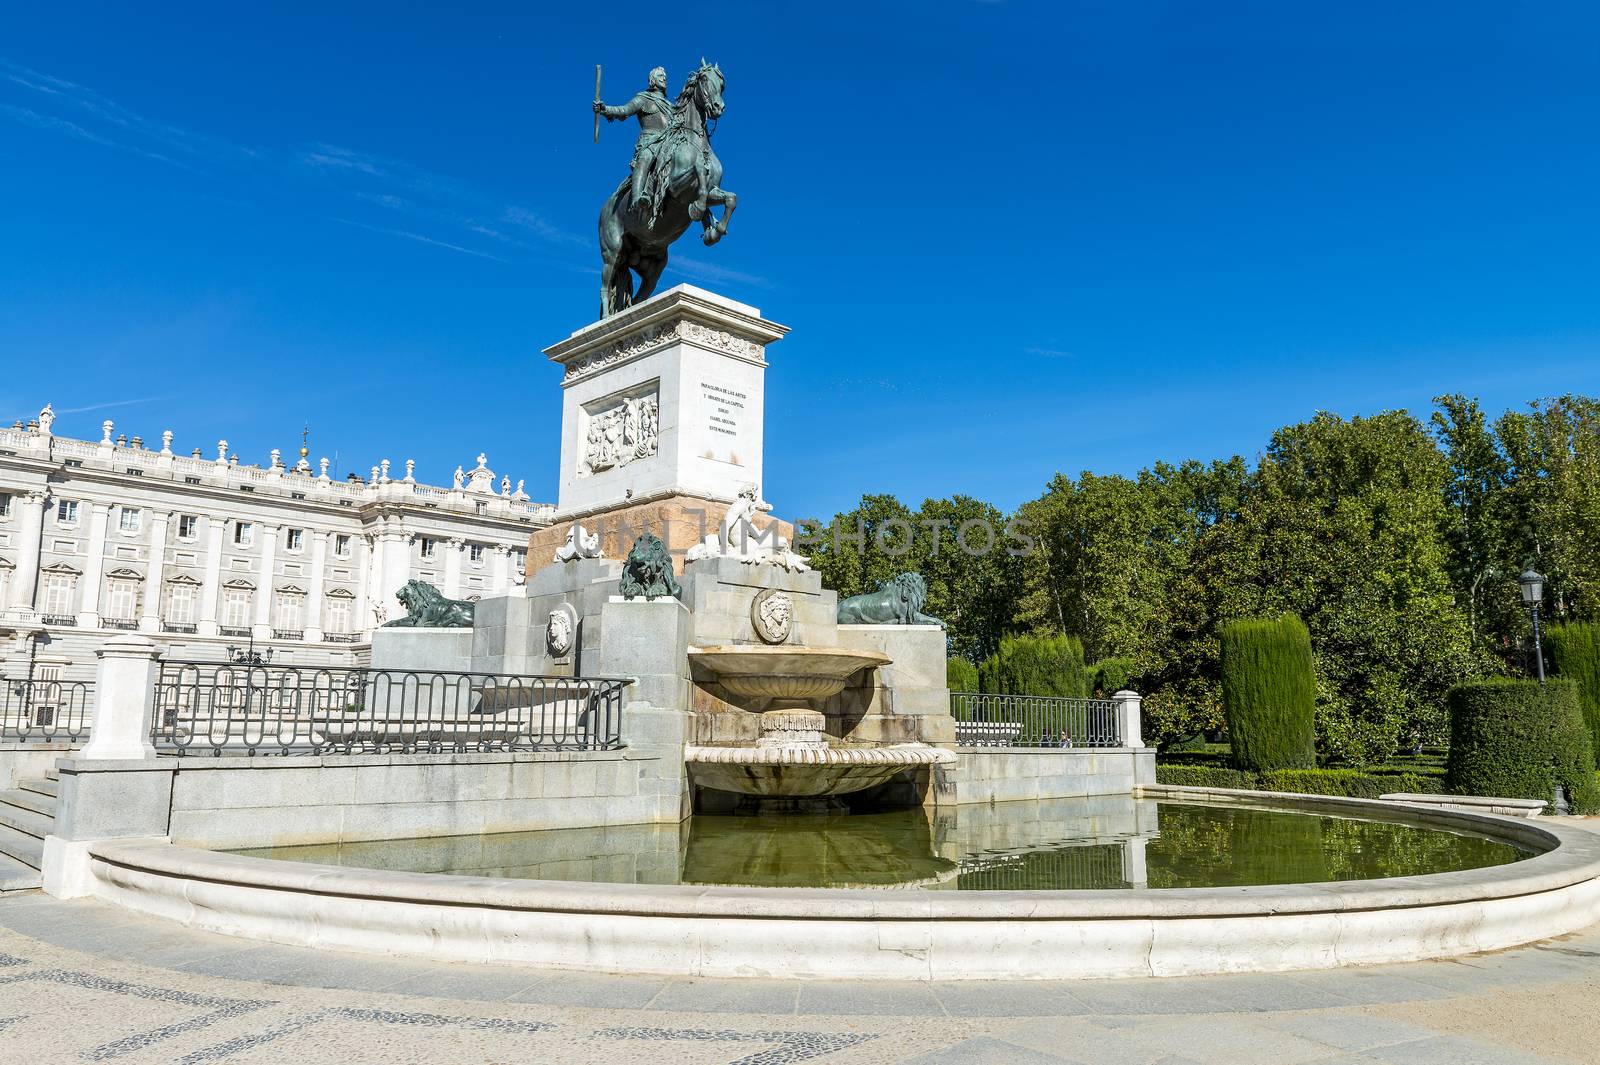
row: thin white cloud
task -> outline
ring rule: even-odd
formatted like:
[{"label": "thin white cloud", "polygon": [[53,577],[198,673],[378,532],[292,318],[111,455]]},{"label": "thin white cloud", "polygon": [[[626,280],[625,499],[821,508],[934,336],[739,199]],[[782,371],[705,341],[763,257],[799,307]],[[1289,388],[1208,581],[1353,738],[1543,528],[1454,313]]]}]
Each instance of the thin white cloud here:
[{"label": "thin white cloud", "polygon": [[58,415],[89,412],[126,406],[156,402],[175,398],[170,395],[163,395],[124,400],[112,401],[74,408],[67,408],[56,412]]},{"label": "thin white cloud", "polygon": [[31,109],[11,104],[0,104],[0,114],[4,114],[16,121],[35,128],[59,133],[97,145],[135,154],[185,169],[193,169],[166,156],[110,138],[68,120],[54,116],[42,114]]},{"label": "thin white cloud", "polygon": [[763,288],[771,288],[772,284],[768,279],[702,260],[682,255],[673,255],[669,257],[668,268],[693,279],[715,283],[741,283]]},{"label": "thin white cloud", "polygon": [[1042,347],[1031,347],[1026,349],[1027,353],[1032,355],[1049,358],[1076,358],[1075,353],[1066,350]]},{"label": "thin white cloud", "polygon": [[456,252],[497,262],[506,263],[506,259],[492,254],[443,241],[413,232],[372,225],[348,219],[338,218],[339,223],[376,233],[410,240],[442,248]]}]

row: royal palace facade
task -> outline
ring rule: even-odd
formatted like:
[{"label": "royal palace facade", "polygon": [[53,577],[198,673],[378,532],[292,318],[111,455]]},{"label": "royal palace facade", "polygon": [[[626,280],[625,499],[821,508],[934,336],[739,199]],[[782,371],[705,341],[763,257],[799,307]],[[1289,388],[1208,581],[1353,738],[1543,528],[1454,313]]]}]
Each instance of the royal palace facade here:
[{"label": "royal palace facade", "polygon": [[0,681],[92,679],[96,648],[118,629],[144,632],[173,660],[220,661],[240,651],[271,654],[275,664],[360,665],[369,651],[372,630],[401,611],[393,594],[410,579],[426,580],[448,597],[471,600],[503,593],[522,582],[529,535],[548,524],[554,508],[530,502],[521,487],[495,475],[481,454],[474,469],[457,468],[451,488],[417,483],[408,460],[403,475],[386,460],[362,476],[334,479],[325,458],[314,469],[303,446],[297,463],[286,464],[275,450],[266,466],[242,464],[220,440],[213,456],[175,453],[171,431],[156,444],[114,435],[114,422],[104,421],[98,442],[55,435],[49,406],[36,419],[0,431]]}]

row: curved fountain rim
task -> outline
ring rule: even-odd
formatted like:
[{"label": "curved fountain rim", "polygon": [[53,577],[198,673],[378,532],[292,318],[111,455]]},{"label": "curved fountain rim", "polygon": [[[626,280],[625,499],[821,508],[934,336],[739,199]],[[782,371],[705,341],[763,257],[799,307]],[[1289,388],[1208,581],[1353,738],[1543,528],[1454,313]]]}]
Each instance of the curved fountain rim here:
[{"label": "curved fountain rim", "polygon": [[91,857],[111,866],[163,876],[273,890],[389,902],[425,903],[561,913],[696,918],[993,921],[1183,919],[1417,909],[1546,893],[1600,879],[1600,836],[1582,829],[1490,814],[1449,811],[1395,801],[1212,789],[1170,789],[1164,786],[1141,789],[1147,796],[1240,798],[1271,800],[1276,807],[1402,812],[1429,825],[1468,827],[1500,840],[1549,849],[1518,861],[1477,869],[1338,882],[1199,888],[884,893],[873,889],[614,884],[590,881],[547,881],[351,868],[236,855],[153,840],[106,840],[88,844]]},{"label": "curved fountain rim", "polygon": [[787,656],[810,657],[833,657],[858,661],[857,669],[873,665],[880,666],[893,664],[893,657],[878,651],[836,646],[809,646],[782,644],[723,644],[707,646],[692,645],[686,650],[690,658],[709,658],[743,656],[753,656],[764,658]]},{"label": "curved fountain rim", "polygon": [[832,766],[909,766],[943,764],[954,764],[958,760],[954,751],[919,743],[907,743],[868,748],[855,747],[817,749],[782,747],[727,747],[690,745],[685,748],[684,759],[686,763],[770,766],[803,765]]}]

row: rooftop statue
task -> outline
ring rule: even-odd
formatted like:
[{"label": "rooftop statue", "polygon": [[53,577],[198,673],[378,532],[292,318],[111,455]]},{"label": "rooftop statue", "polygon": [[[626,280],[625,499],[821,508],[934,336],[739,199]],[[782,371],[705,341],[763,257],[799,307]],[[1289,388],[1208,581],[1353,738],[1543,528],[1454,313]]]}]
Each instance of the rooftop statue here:
[{"label": "rooftop statue", "polygon": [[[723,111],[724,78],[718,66],[703,61],[687,80],[675,103],[666,101],[666,73],[660,66],[651,71],[647,87],[621,106],[608,106],[599,98],[597,73],[596,116],[612,121],[637,118],[641,128],[628,174],[604,204],[598,221],[602,258],[602,319],[652,295],[668,260],[668,247],[696,221],[703,225],[703,244],[714,245],[725,233],[736,204],[736,195],[719,187],[724,169],[710,146],[711,131]],[[716,205],[725,208],[720,219],[711,214]]]}]

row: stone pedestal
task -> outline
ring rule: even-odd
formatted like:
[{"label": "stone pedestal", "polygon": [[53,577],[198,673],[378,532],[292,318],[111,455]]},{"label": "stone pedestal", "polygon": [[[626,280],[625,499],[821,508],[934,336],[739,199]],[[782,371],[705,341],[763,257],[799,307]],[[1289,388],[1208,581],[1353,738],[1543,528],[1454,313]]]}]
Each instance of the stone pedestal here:
[{"label": "stone pedestal", "polygon": [[563,367],[563,409],[558,522],[636,504],[682,497],[726,503],[736,498],[741,484],[762,484],[765,346],[786,334],[788,328],[761,318],[758,309],[692,286],[680,285],[575,333],[544,352]]},{"label": "stone pedestal", "polygon": [[391,628],[379,627],[372,632],[371,665],[374,670],[433,672],[469,672],[475,669],[473,653],[474,629],[458,627],[403,627]]},{"label": "stone pedestal", "polygon": [[952,748],[955,744],[955,731],[946,679],[946,635],[941,627],[929,625],[839,625],[836,630],[839,646],[884,653],[894,661],[888,666],[859,674],[845,691],[828,701],[829,732],[856,741],[897,743],[919,741]]},{"label": "stone pedestal", "polygon": [[618,596],[608,598],[601,610],[602,629],[609,635],[594,658],[592,675],[636,678],[623,697],[622,742],[628,750],[651,759],[641,763],[640,791],[678,802],[680,818],[689,816],[693,804],[684,759],[692,718],[688,705],[690,682],[688,674],[689,613],[682,603],[672,598],[625,600]]}]

